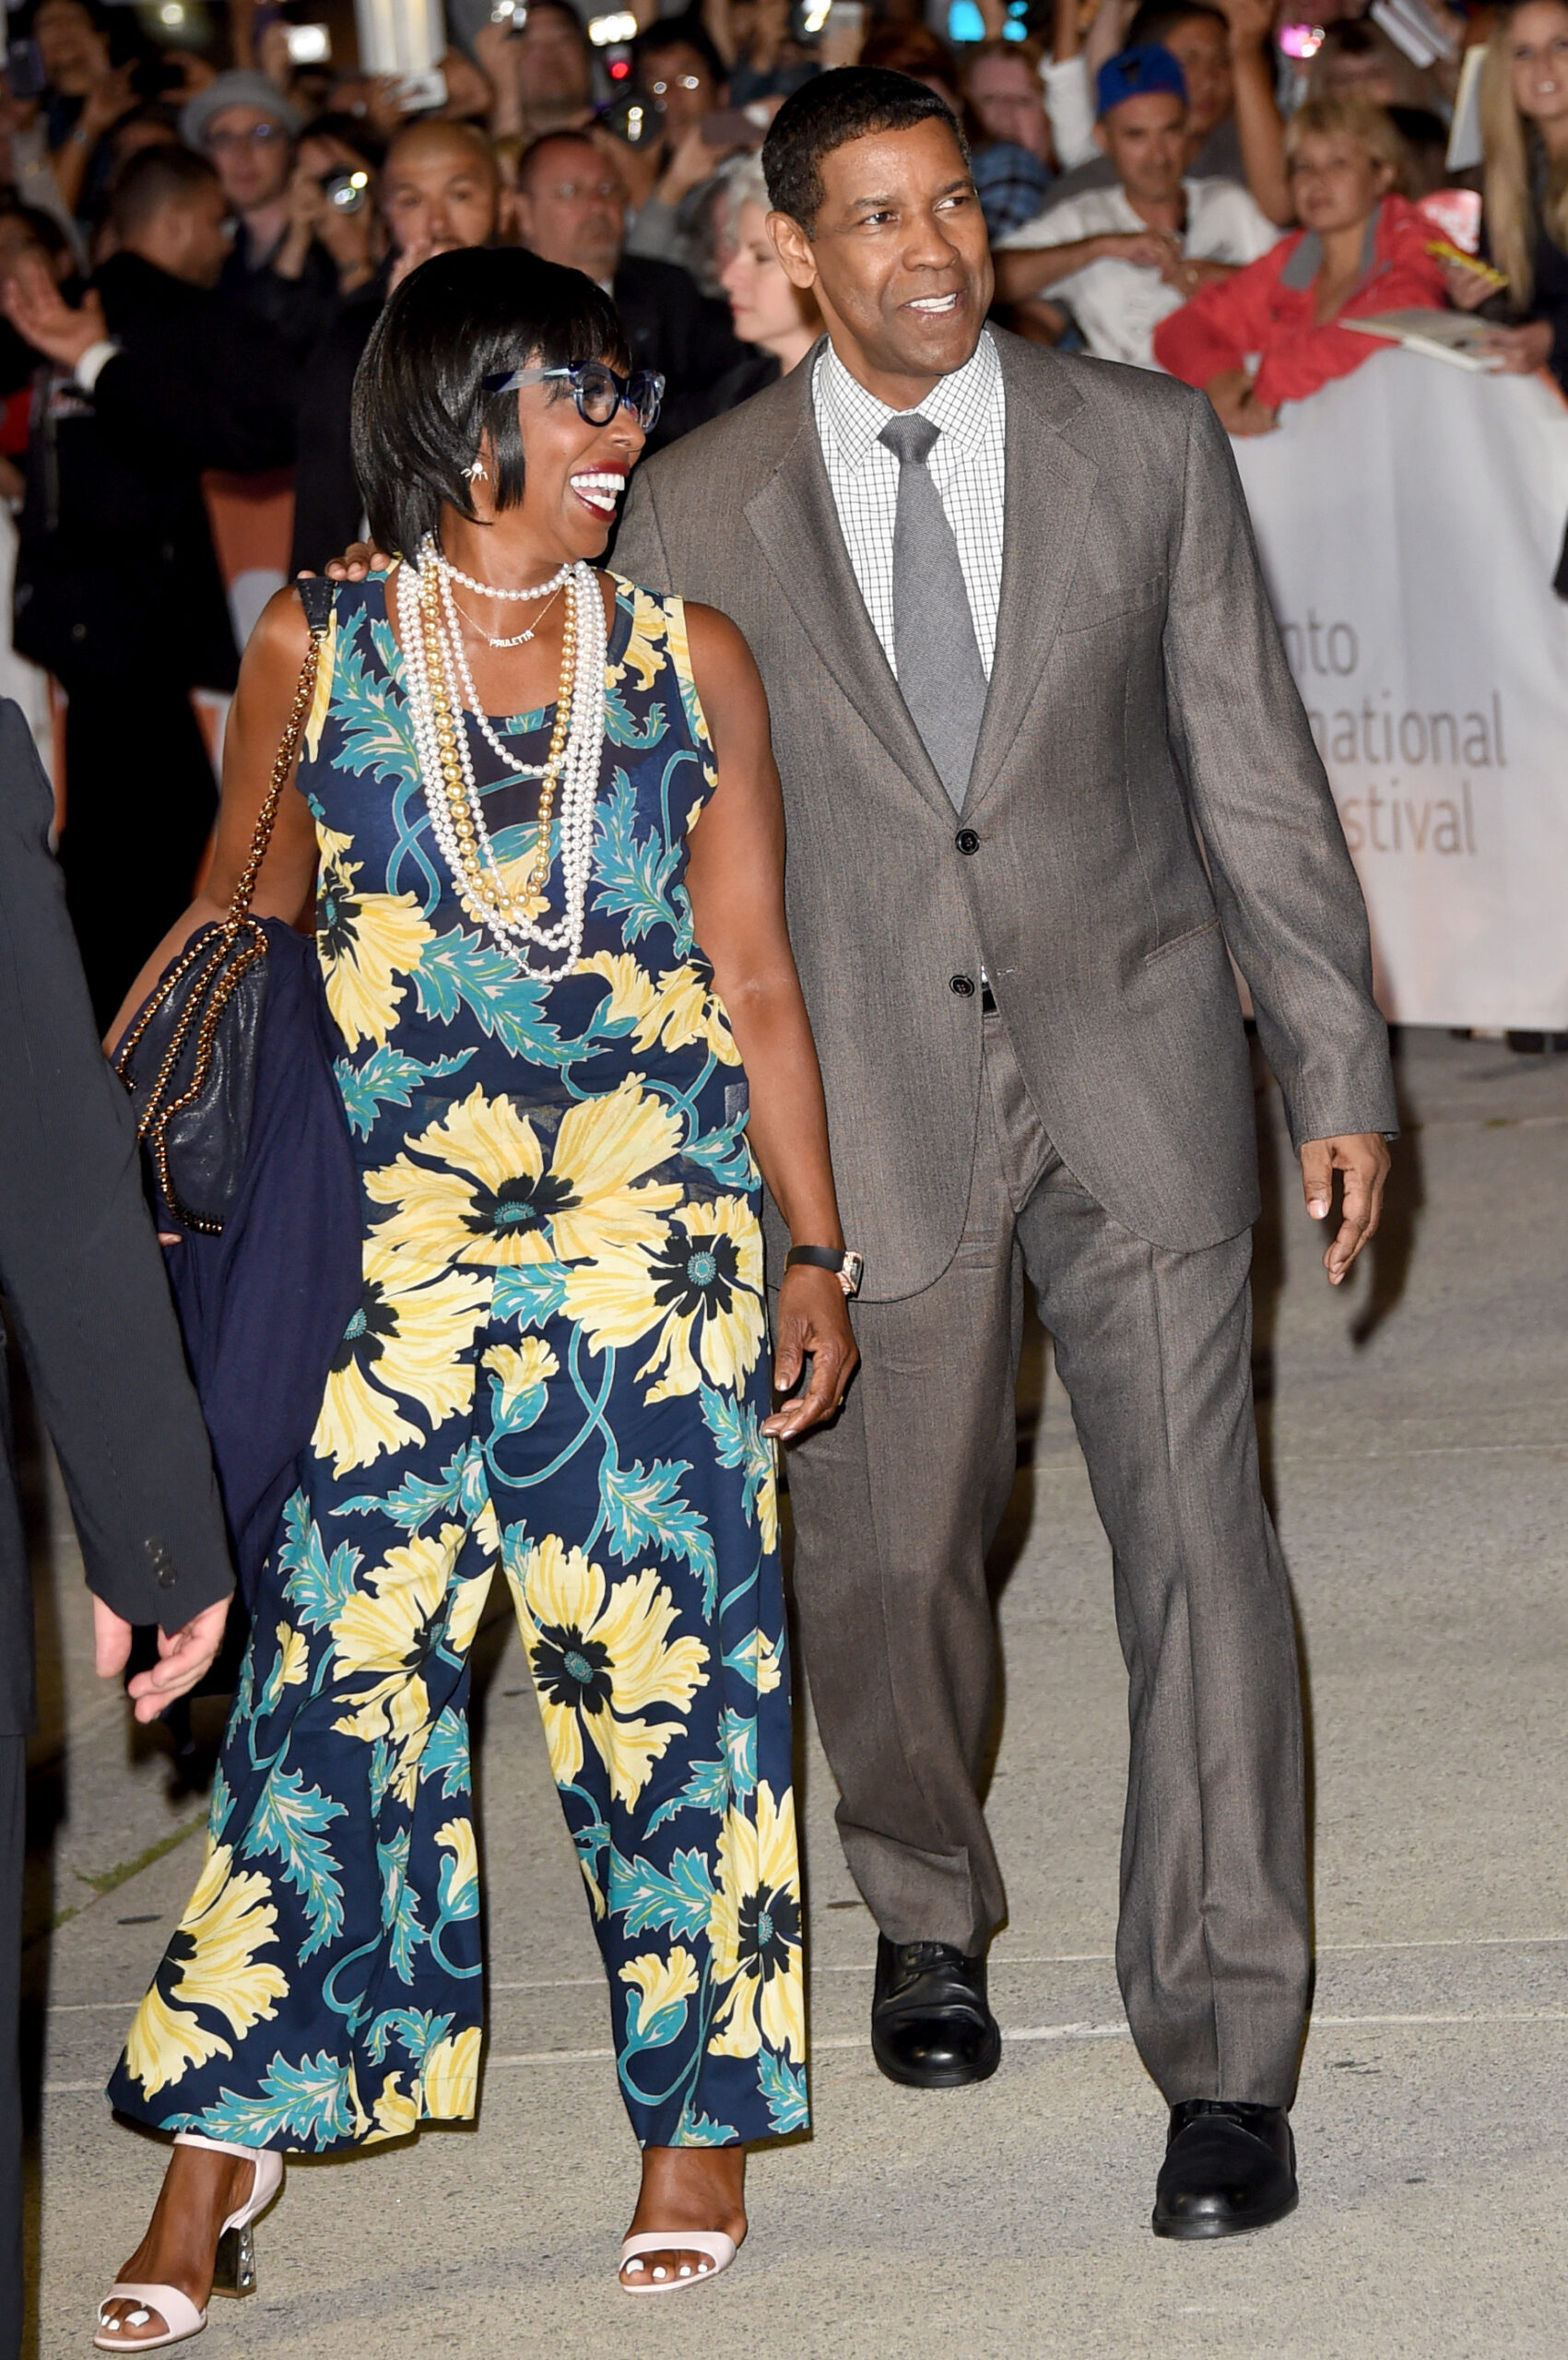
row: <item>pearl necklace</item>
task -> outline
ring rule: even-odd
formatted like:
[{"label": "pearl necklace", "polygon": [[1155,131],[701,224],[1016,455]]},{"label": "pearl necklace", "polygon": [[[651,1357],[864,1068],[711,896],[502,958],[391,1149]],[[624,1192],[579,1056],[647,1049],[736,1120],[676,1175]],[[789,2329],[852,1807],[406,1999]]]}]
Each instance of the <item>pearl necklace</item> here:
[{"label": "pearl necklace", "polygon": [[[543,981],[558,981],[573,971],[581,958],[596,799],[605,738],[606,624],[597,577],[585,563],[566,568],[568,596],[559,695],[549,750],[543,765],[519,765],[479,709],[451,597],[449,572],[428,539],[416,560],[402,566],[396,582],[399,630],[407,680],[407,702],[431,828],[462,907],[526,973]],[[541,779],[536,848],[519,896],[503,879],[485,819],[466,724],[465,705],[508,773]],[[563,906],[560,917],[548,923],[530,914],[548,887],[558,782]],[[530,946],[564,956],[556,966],[536,967],[529,962]]]},{"label": "pearl necklace", "polygon": [[487,584],[461,571],[439,549],[432,537],[428,536],[421,555],[421,563],[432,563],[444,578],[459,583],[477,594],[504,601],[525,603],[544,597],[561,587],[572,574],[573,567],[571,561],[565,562],[550,579],[538,587],[528,589],[503,588]]}]

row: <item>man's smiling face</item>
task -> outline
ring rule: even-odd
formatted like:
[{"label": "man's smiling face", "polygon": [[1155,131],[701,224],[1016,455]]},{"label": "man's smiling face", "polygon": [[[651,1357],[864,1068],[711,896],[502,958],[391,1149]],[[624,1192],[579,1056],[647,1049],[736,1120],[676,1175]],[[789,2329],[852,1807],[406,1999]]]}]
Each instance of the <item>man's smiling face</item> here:
[{"label": "man's smiling face", "polygon": [[961,366],[973,354],[992,297],[994,281],[984,221],[954,127],[934,117],[907,129],[868,133],[827,153],[819,167],[823,196],[810,230],[777,213],[770,221],[784,268],[797,286],[813,288],[837,351],[857,378],[891,407],[914,407],[937,379]]}]

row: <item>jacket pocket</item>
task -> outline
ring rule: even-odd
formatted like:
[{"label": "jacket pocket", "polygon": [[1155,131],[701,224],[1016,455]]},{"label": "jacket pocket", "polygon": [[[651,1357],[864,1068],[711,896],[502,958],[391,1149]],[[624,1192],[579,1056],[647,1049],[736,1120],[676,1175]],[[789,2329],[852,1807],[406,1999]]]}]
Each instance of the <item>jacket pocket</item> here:
[{"label": "jacket pocket", "polygon": [[1162,574],[1137,583],[1118,583],[1098,591],[1080,595],[1076,588],[1071,592],[1061,627],[1064,636],[1091,630],[1163,604],[1167,594],[1167,578]]},{"label": "jacket pocket", "polygon": [[1162,942],[1146,955],[1144,962],[1146,966],[1159,962],[1173,951],[1183,949],[1220,930],[1220,921],[1217,914],[1197,926],[1188,928]]}]

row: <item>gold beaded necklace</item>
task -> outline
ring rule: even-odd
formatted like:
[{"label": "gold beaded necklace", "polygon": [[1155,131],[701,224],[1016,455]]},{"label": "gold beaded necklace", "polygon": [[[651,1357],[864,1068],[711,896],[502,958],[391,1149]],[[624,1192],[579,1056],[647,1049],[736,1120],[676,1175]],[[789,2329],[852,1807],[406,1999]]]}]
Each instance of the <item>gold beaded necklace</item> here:
[{"label": "gold beaded necklace", "polygon": [[[420,583],[420,608],[426,667],[445,794],[462,867],[461,890],[489,912],[505,915],[513,900],[495,869],[493,854],[487,841],[482,857],[475,815],[470,803],[458,749],[462,713],[454,710],[447,678],[441,627],[440,590],[433,568]],[[535,856],[525,878],[525,891],[542,898],[548,886],[557,785],[570,727],[576,664],[575,616],[569,602],[563,622],[561,662],[554,722],[541,778]]]}]

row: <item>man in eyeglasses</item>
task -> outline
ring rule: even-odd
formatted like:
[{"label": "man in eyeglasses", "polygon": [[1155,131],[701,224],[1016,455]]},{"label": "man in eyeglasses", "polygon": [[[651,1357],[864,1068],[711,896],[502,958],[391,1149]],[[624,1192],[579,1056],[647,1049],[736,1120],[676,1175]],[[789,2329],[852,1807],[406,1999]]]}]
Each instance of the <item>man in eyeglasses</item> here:
[{"label": "man in eyeglasses", "polygon": [[299,273],[286,276],[275,267],[289,238],[290,224],[289,192],[301,122],[297,111],[265,73],[236,71],[220,75],[184,106],[179,123],[183,142],[213,164],[234,222],[232,246],[220,280],[220,292],[266,322],[297,359],[302,359],[325,330],[337,306],[338,273],[332,257],[319,241],[312,241]]},{"label": "man in eyeglasses", "polygon": [[667,381],[665,408],[649,447],[661,447],[698,420],[703,395],[717,379],[747,355],[729,329],[726,308],[705,300],[689,274],[675,265],[624,252],[627,194],[616,165],[589,134],[565,131],[536,140],[520,159],[515,196],[517,229],[524,243],[545,259],[582,271],[612,296],[625,329],[633,368],[657,372]]}]

